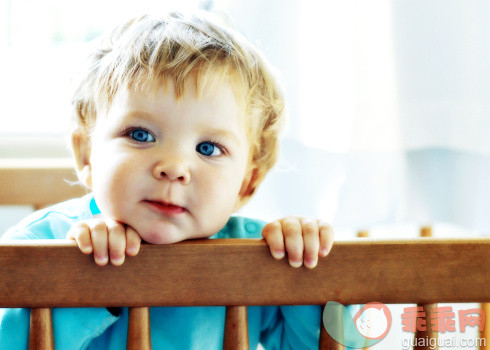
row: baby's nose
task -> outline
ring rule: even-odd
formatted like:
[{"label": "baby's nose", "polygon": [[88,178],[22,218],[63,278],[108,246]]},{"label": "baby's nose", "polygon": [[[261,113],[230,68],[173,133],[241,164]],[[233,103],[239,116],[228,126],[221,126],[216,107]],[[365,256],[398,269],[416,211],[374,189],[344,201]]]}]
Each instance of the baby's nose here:
[{"label": "baby's nose", "polygon": [[183,184],[188,184],[190,180],[190,174],[189,167],[183,159],[174,158],[161,161],[156,164],[153,170],[153,176],[157,179],[162,179],[166,178],[171,181],[177,181]]}]

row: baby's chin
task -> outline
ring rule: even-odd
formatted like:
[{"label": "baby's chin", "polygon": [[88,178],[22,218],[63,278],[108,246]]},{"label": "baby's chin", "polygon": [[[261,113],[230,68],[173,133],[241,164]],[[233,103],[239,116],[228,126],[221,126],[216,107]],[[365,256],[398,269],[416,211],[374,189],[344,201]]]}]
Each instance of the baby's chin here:
[{"label": "baby's chin", "polygon": [[141,231],[136,230],[140,235],[143,241],[152,244],[170,244],[190,239],[207,238],[213,235],[213,233],[209,233],[211,234],[193,232],[190,230],[184,230],[174,226],[157,228],[149,229],[141,228]]},{"label": "baby's chin", "polygon": [[170,244],[178,242],[187,239],[179,232],[174,232],[177,230],[165,230],[150,230],[146,231],[146,230],[137,231],[140,235],[143,241],[152,244]]}]

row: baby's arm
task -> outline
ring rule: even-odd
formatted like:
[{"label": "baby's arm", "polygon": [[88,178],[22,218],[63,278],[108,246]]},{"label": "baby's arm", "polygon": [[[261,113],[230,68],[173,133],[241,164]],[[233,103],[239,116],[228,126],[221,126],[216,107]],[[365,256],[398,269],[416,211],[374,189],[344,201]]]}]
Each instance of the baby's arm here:
[{"label": "baby's arm", "polygon": [[107,264],[110,258],[112,265],[121,265],[124,261],[126,253],[129,257],[137,255],[141,243],[141,239],[138,233],[130,227],[110,219],[91,219],[76,223],[71,228],[67,234],[67,238],[71,239],[76,241],[81,251],[86,254],[94,253],[94,259],[97,265],[103,266]]},{"label": "baby's arm", "polygon": [[274,221],[265,225],[262,231],[262,235],[268,244],[272,255],[277,259],[282,259],[287,251],[289,263],[292,267],[300,267],[304,261],[305,266],[309,268],[313,268],[317,265],[318,257],[325,257],[329,252],[333,244],[333,231],[331,226],[318,219],[305,218],[294,216],[289,216],[278,220]]}]

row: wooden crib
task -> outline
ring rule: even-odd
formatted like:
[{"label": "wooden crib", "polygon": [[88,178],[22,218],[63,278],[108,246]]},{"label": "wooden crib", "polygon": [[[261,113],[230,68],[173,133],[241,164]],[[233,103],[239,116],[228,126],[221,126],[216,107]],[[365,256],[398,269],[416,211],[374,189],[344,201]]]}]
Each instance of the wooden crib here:
[{"label": "wooden crib", "polygon": [[[31,307],[30,349],[53,349],[53,340],[50,307],[130,307],[128,349],[150,349],[149,306],[227,305],[224,349],[248,349],[246,305],[325,305],[329,300],[345,304],[360,304],[375,301],[387,304],[407,303],[430,304],[441,302],[490,302],[490,238],[449,239],[425,238],[405,240],[378,240],[363,238],[355,240],[336,242],[331,253],[312,270],[303,267],[292,269],[285,260],[277,261],[272,258],[263,240],[203,240],[187,241],[169,245],[143,245],[137,257],[128,259],[122,266],[97,267],[91,256],[82,255],[74,243],[66,241],[35,241],[1,242],[0,247],[0,307]],[[31,166],[15,162],[0,163],[0,204],[33,204],[37,207],[84,193],[70,185],[68,194],[63,192],[61,179],[74,176],[68,164],[58,164]],[[321,326],[320,349],[342,349],[341,345],[332,340]],[[150,271],[147,266],[160,266]]]}]

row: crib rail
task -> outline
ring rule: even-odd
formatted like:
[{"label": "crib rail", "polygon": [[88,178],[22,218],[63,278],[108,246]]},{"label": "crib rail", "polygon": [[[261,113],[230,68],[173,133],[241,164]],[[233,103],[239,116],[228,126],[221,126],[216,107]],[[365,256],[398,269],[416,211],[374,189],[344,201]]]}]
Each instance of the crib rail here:
[{"label": "crib rail", "polygon": [[38,208],[51,204],[57,203],[68,199],[82,196],[85,192],[82,186],[76,184],[77,178],[73,165],[73,161],[69,159],[0,159],[0,183],[1,187],[0,194],[0,204],[13,205],[31,205]]},{"label": "crib rail", "polygon": [[[292,269],[285,260],[277,261],[272,258],[263,240],[234,239],[186,241],[170,245],[143,245],[138,256],[127,260],[122,266],[96,266],[91,256],[83,255],[72,242],[51,240],[3,242],[0,246],[0,291],[0,307],[32,307],[30,340],[32,349],[53,348],[52,326],[49,307],[64,307],[130,306],[128,348],[149,349],[151,345],[148,306],[192,306],[227,305],[224,349],[248,349],[246,305],[324,304],[328,301],[353,304],[375,301],[387,303],[490,302],[490,239],[479,238],[465,239],[445,239],[425,238],[409,240],[374,240],[364,237],[362,240],[337,242],[329,256],[322,260],[315,269]],[[332,341],[322,328],[321,349],[342,349],[340,345]]]},{"label": "crib rail", "polygon": [[73,243],[64,241],[27,241],[3,242],[0,246],[0,291],[0,307],[84,307],[113,306],[250,305],[325,304],[328,300],[346,304],[354,304],[376,301],[386,303],[490,302],[490,238],[446,239],[426,238],[406,240],[374,240],[365,238],[360,240],[335,243],[333,250],[315,269],[292,269],[285,260],[277,261],[271,257],[266,244],[261,240],[235,239],[186,241],[170,245],[143,245],[138,256],[127,260],[122,266],[97,266],[89,255],[83,255]]}]

